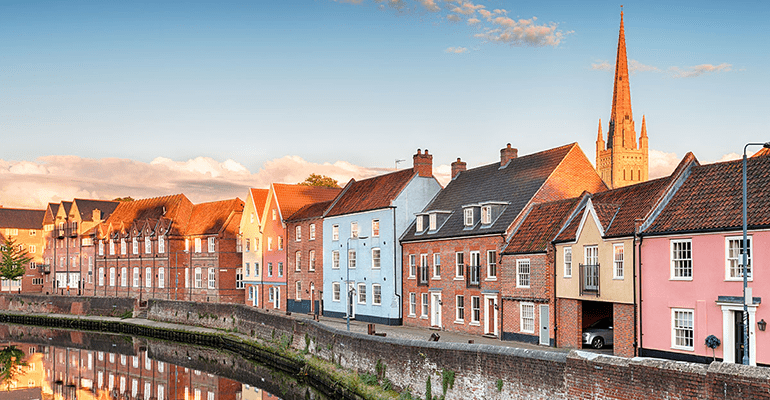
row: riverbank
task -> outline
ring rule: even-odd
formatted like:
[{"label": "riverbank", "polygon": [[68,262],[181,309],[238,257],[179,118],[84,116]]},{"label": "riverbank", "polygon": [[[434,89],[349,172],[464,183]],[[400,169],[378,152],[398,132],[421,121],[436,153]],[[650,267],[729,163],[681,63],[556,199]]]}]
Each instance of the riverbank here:
[{"label": "riverbank", "polygon": [[[749,398],[765,398],[770,396],[770,369],[717,362],[706,365],[645,358],[624,358],[577,351],[566,352],[464,343],[433,342],[366,335],[334,328],[312,320],[259,310],[242,305],[150,300],[146,309],[138,310],[147,316],[146,320],[125,319],[112,329],[126,329],[122,333],[142,334],[142,329],[157,328],[182,330],[187,334],[215,335],[220,346],[230,345],[235,336],[234,351],[247,353],[257,345],[239,348],[237,342],[269,345],[272,362],[287,363],[287,369],[303,373],[296,369],[294,356],[284,356],[281,351],[302,355],[305,365],[317,362],[326,364],[308,366],[313,373],[324,373],[328,369],[351,372],[352,376],[389,382],[395,387],[409,390],[423,398],[427,392],[450,399],[500,399],[523,398],[555,399],[694,398],[702,399]],[[5,309],[28,313],[34,311],[22,304],[20,298],[0,297],[0,305],[8,305]],[[99,319],[114,324],[113,317],[99,317],[58,315],[63,320]],[[73,298],[73,302],[87,303],[89,298]],[[36,310],[40,309],[40,301],[36,299]],[[25,304],[31,300],[27,294]]]}]

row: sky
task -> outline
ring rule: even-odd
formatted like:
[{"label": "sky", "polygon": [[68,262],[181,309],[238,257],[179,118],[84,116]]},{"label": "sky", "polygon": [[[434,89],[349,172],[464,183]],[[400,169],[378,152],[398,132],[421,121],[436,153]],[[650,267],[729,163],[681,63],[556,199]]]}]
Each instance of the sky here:
[{"label": "sky", "polygon": [[[311,173],[327,174],[341,182],[368,177],[399,168],[409,168],[417,148],[430,150],[435,173],[446,184],[450,163],[460,157],[472,167],[498,161],[500,149],[510,142],[523,155],[577,141],[592,163],[599,119],[607,132],[621,3],[604,1],[414,0],[148,1],[0,1],[0,206],[43,208],[47,202],[78,198],[150,197],[183,192],[195,202],[246,196],[248,187],[266,187],[272,182],[298,183]],[[650,177],[667,175],[688,150],[705,163],[738,157],[745,143],[770,140],[768,116],[770,2],[676,1],[623,1],[633,113],[638,131],[645,115],[650,145]]]}]

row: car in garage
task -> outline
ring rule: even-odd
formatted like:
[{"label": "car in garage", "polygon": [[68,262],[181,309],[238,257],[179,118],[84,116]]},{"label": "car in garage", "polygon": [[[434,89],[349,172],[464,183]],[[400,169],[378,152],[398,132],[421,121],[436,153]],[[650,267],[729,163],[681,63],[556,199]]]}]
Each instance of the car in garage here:
[{"label": "car in garage", "polygon": [[591,346],[592,348],[599,349],[603,348],[607,346],[613,345],[613,334],[612,317],[605,317],[592,323],[587,327],[583,329],[583,344]]}]

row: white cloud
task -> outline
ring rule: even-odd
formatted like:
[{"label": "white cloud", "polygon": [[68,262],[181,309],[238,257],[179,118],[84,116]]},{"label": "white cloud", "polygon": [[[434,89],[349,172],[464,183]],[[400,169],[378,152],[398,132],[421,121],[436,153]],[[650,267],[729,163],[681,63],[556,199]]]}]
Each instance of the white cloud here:
[{"label": "white cloud", "polygon": [[723,63],[718,65],[707,64],[703,64],[695,66],[680,68],[675,66],[669,68],[670,75],[674,78],[688,78],[697,77],[705,74],[719,72],[727,72],[732,70],[732,65],[727,63]]},{"label": "white cloud", "polygon": [[457,15],[453,14],[448,14],[446,18],[450,21],[455,22],[459,22],[461,19],[461,17]]},{"label": "white cloud", "polygon": [[478,18],[469,18],[467,21],[468,25],[475,25],[481,22],[480,21]]},{"label": "white cloud", "polygon": [[446,49],[445,52],[448,53],[460,54],[468,52],[468,49],[464,47],[450,47]]},{"label": "white cloud", "polygon": [[144,198],[183,193],[194,202],[198,202],[237,197],[244,199],[249,187],[267,187],[273,182],[299,183],[311,173],[326,175],[336,179],[342,186],[351,178],[361,179],[389,172],[391,170],[362,167],[342,161],[321,164],[309,162],[297,156],[287,156],[266,162],[258,172],[253,173],[241,164],[232,160],[219,161],[206,157],[199,157],[184,161],[175,161],[161,156],[148,163],[118,158],[91,159],[72,156],[46,156],[34,161],[0,161],[0,205],[8,207],[27,207],[44,208],[47,203],[76,198],[110,199],[125,196]]},{"label": "white cloud", "polygon": [[649,168],[649,179],[654,179],[670,175],[674,170],[681,160],[675,153],[666,153],[658,150],[650,149],[649,152],[648,164]]},{"label": "white cloud", "polygon": [[641,62],[632,59],[628,61],[628,65],[629,73],[632,75],[638,72],[662,72],[659,68],[649,65],[642,64]]},{"label": "white cloud", "polygon": [[592,65],[592,69],[597,70],[605,70],[610,71],[614,69],[614,65],[609,62],[610,61],[604,60],[596,60],[596,62],[591,64]]},{"label": "white cloud", "polygon": [[420,4],[427,10],[432,12],[436,12],[440,10],[440,8],[438,5],[435,0],[419,0]]},{"label": "white cloud", "polygon": [[536,19],[534,17],[528,20],[521,19],[517,21],[507,17],[500,16],[493,19],[494,23],[503,28],[487,28],[484,32],[474,35],[478,38],[482,38],[492,42],[508,44],[512,46],[530,46],[537,47],[552,46],[554,47],[560,44],[564,37],[572,32],[565,32],[558,30],[558,25],[554,23],[546,25],[539,25],[535,23]]}]

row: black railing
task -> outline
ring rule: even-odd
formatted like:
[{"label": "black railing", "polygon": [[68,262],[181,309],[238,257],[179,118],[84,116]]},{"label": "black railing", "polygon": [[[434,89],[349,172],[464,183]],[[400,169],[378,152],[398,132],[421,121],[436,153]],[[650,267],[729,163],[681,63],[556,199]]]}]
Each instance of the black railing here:
[{"label": "black railing", "polygon": [[419,267],[418,268],[418,280],[417,285],[420,286],[428,286],[429,278],[429,267],[427,266],[421,266]]},{"label": "black railing", "polygon": [[37,266],[43,274],[50,274],[51,272],[51,265],[49,264],[39,264]]},{"label": "black railing", "polygon": [[600,265],[588,265],[580,264],[580,295],[594,295],[598,297],[600,292]]},{"label": "black railing", "polygon": [[475,266],[471,265],[466,267],[466,287],[480,287],[480,266]]},{"label": "black railing", "polygon": [[62,239],[65,237],[77,237],[78,235],[77,222],[70,222],[68,223],[64,223],[54,229],[55,234],[57,238]]}]

